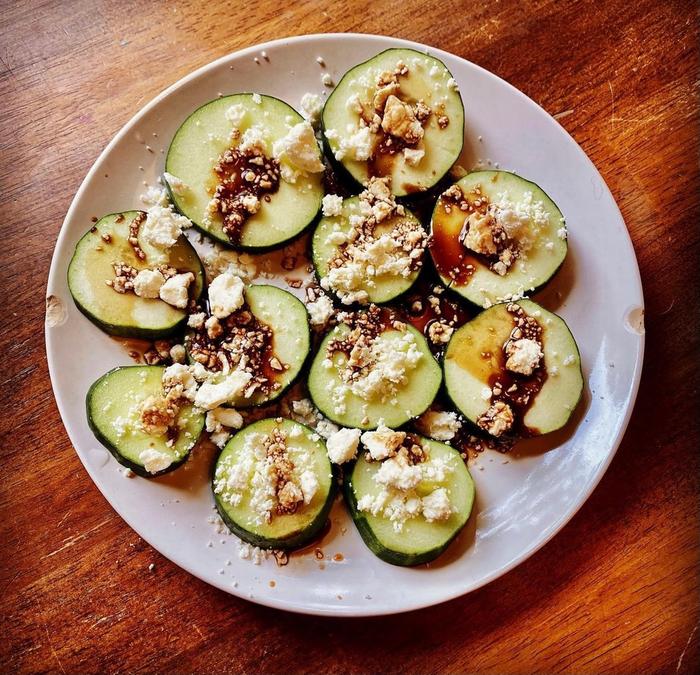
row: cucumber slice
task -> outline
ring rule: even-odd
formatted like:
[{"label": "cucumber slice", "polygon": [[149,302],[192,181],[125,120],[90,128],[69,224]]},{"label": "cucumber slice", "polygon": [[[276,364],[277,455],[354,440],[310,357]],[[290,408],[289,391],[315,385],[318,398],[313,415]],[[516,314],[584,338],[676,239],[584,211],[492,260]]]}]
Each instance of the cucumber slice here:
[{"label": "cucumber slice", "polygon": [[237,127],[242,133],[258,124],[266,133],[266,156],[271,157],[273,143],[286,136],[290,128],[304,121],[301,115],[283,101],[270,96],[251,94],[236,94],[211,101],[193,112],[183,123],[175,134],[168,151],[165,168],[166,172],[183,182],[184,186],[169,185],[170,196],[177,209],[192,221],[196,227],[223,244],[242,249],[261,249],[279,245],[295,237],[314,221],[319,211],[323,195],[322,172],[304,174],[292,183],[280,178],[278,190],[268,194],[269,201],[261,198],[259,211],[244,222],[238,242],[232,242],[224,231],[220,214],[209,214],[208,207],[218,181],[213,169],[220,156],[231,147],[231,133],[234,127],[225,114],[234,105],[240,105],[245,112],[243,119]]},{"label": "cucumber slice", "polygon": [[[169,445],[167,436],[147,434],[138,425],[142,404],[148,397],[160,395],[162,388],[161,381],[165,368],[161,366],[129,366],[115,368],[98,379],[89,389],[86,400],[87,416],[89,425],[98,440],[108,449],[118,462],[144,477],[151,477],[172,471],[184,462],[198,440],[204,426],[205,416],[190,404],[180,406],[176,420],[177,434],[171,437],[173,442]],[[160,470],[153,472],[146,469],[143,453],[149,451],[162,455],[162,464],[169,464]]]},{"label": "cucumber slice", "polygon": [[163,264],[173,267],[179,272],[192,271],[196,279],[190,287],[190,299],[198,300],[202,292],[204,276],[202,265],[194,249],[184,235],[167,253],[139,243],[146,256],[145,260],[139,260],[129,242],[129,225],[142,211],[128,211],[108,215],[99,220],[79,241],[68,268],[68,286],[77,308],[97,326],[111,335],[149,339],[164,337],[176,332],[186,321],[186,311],[174,307],[159,299],[151,299],[139,297],[132,293],[117,293],[104,282],[114,278],[113,262],[123,262],[139,270]]},{"label": "cucumber slice", "polygon": [[443,282],[472,303],[484,307],[537,290],[554,276],[566,257],[567,245],[565,221],[559,209],[543,190],[533,183],[515,174],[503,171],[478,171],[469,174],[456,183],[470,207],[478,211],[485,211],[491,204],[509,223],[522,222],[521,226],[512,230],[514,234],[513,241],[527,248],[520,258],[516,259],[503,276],[492,270],[489,264],[493,259],[475,253],[460,243],[460,235],[469,212],[461,209],[447,195],[452,188],[443,193],[436,203],[431,220],[431,242],[429,248],[435,266]]},{"label": "cucumber slice", "polygon": [[[327,276],[329,269],[329,263],[339,255],[345,245],[333,243],[329,238],[332,233],[339,232],[348,236],[354,229],[350,224],[350,216],[359,212],[359,197],[352,197],[343,201],[343,210],[340,216],[322,218],[315,230],[312,240],[312,258],[317,276],[321,280]],[[411,287],[420,273],[420,266],[408,276],[386,273],[372,277],[366,276],[355,291],[364,291],[367,295],[367,300],[359,304],[384,303],[396,298]],[[389,233],[402,223],[407,222],[420,226],[418,219],[405,208],[405,215],[392,217],[376,225],[373,231],[375,240]]]},{"label": "cucumber slice", "polygon": [[527,436],[544,434],[557,430],[567,423],[582,394],[583,382],[579,351],[570,330],[561,318],[529,300],[521,300],[516,303],[529,316],[536,318],[542,330],[541,340],[543,354],[542,377],[536,378],[519,376],[505,369],[504,344],[509,338],[514,326],[513,316],[508,310],[509,303],[499,304],[481,313],[474,319],[455,331],[446,350],[443,366],[447,393],[459,410],[475,424],[491,405],[491,397],[486,395],[496,381],[500,381],[506,391],[513,383],[533,388],[531,398],[525,405],[509,402],[515,413],[513,432]]},{"label": "cucumber slice", "polygon": [[[221,517],[232,532],[248,543],[259,547],[288,550],[302,546],[314,538],[326,523],[335,493],[335,483],[324,443],[312,429],[291,420],[277,418],[260,420],[239,431],[227,444],[216,462],[212,484],[216,506]],[[285,455],[293,466],[291,473],[292,482],[303,494],[304,500],[297,503],[294,512],[277,512],[280,499],[273,482],[269,483],[265,478],[275,471],[265,464],[265,444],[277,433],[281,433],[286,447]]]},{"label": "cucumber slice", "polygon": [[[464,113],[463,104],[450,73],[441,61],[424,53],[408,49],[389,49],[349,70],[343,77],[329,97],[323,109],[322,120],[325,141],[330,155],[335,157],[354,180],[364,185],[371,176],[391,176],[394,195],[401,196],[427,190],[435,185],[449,170],[461,153],[464,134]],[[400,91],[397,96],[405,103],[414,104],[421,99],[432,111],[424,125],[424,135],[417,148],[426,154],[414,165],[408,164],[403,153],[388,154],[380,151],[386,138],[381,128],[374,135],[375,146],[368,161],[358,161],[348,155],[342,156],[341,148],[360,127],[360,112],[352,103],[357,99],[362,106],[362,115],[370,121],[374,112],[373,98],[377,90],[377,81],[382,73],[395,70],[399,61],[408,68],[408,73],[399,77]],[[443,117],[448,120],[447,126],[442,127],[437,121]]]},{"label": "cucumber slice", "polygon": [[391,356],[383,363],[370,364],[366,373],[374,372],[376,386],[367,399],[350,390],[343,380],[341,373],[348,361],[348,355],[337,350],[329,360],[327,353],[330,342],[347,339],[352,329],[346,324],[340,324],[331,330],[323,340],[311,366],[308,378],[308,389],[315,405],[326,417],[343,426],[364,429],[375,429],[382,419],[389,427],[398,427],[427,410],[437,394],[441,383],[441,369],[433,357],[425,338],[413,327],[406,325],[404,329],[397,330],[388,326],[372,341],[387,355],[406,353],[405,335],[412,336],[413,348],[421,355],[414,366],[405,368],[403,383],[392,384],[389,379],[392,369]]},{"label": "cucumber slice", "polygon": [[384,488],[375,479],[383,462],[368,461],[367,456],[362,456],[357,460],[345,481],[343,488],[347,506],[358,530],[369,549],[382,560],[394,565],[409,566],[430,562],[443,553],[467,523],[474,503],[475,490],[473,480],[459,452],[445,444],[416,435],[415,439],[428,453],[428,463],[438,461],[450,468],[441,482],[423,479],[407,497],[422,498],[441,488],[447,491],[452,513],[447,519],[429,522],[421,513],[404,521],[398,532],[393,521],[381,512],[374,516],[371,511],[359,510],[358,502],[364,498],[377,499]]},{"label": "cucumber slice", "polygon": [[[250,311],[256,319],[271,330],[272,338],[264,352],[261,373],[275,386],[265,393],[257,391],[247,398],[242,393],[229,404],[237,408],[243,408],[265,404],[277,399],[291,386],[299,374],[310,352],[310,330],[307,311],[303,303],[289,292],[274,286],[261,284],[248,286],[245,292],[245,305],[236,313],[221,321],[224,331],[222,335],[211,342],[215,349],[220,349],[221,344],[232,339],[230,329],[239,325],[239,318],[242,312]],[[185,337],[185,344],[190,362],[194,361],[192,354],[194,331],[189,329]],[[271,362],[274,357],[286,368],[280,371],[272,367]],[[207,334],[203,328],[199,333],[199,339]],[[216,382],[218,378],[214,377],[212,381]]]}]

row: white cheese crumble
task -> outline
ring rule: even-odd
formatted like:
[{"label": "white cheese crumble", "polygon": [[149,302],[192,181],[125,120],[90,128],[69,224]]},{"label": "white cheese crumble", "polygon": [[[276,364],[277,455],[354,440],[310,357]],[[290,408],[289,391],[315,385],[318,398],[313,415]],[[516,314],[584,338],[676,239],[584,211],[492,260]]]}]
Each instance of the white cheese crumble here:
[{"label": "white cheese crumble", "polygon": [[322,212],[325,217],[333,217],[342,215],[343,199],[341,196],[333,194],[328,194],[323,197],[322,204]]},{"label": "white cheese crumble", "polygon": [[188,290],[189,286],[194,280],[194,275],[190,272],[175,275],[166,280],[159,290],[159,297],[165,302],[179,309],[183,309],[187,306],[188,300]]},{"label": "white cheese crumble", "polygon": [[204,410],[210,410],[230,401],[242,392],[252,378],[251,374],[237,369],[218,382],[205,381],[198,390],[194,402],[196,406]]},{"label": "white cheese crumble", "polygon": [[158,249],[167,250],[173,246],[181,235],[183,230],[191,226],[191,222],[185,217],[174,212],[171,207],[155,204],[148,209],[146,220],[140,227],[139,236],[142,241]]},{"label": "white cheese crumble", "polygon": [[424,518],[429,522],[440,521],[449,519],[452,514],[452,509],[446,488],[438,488],[421,499],[422,513]]},{"label": "white cheese crumble", "polygon": [[439,441],[448,441],[453,439],[460,429],[462,424],[455,412],[441,411],[427,411],[417,419],[416,424],[419,431],[426,436]]},{"label": "white cheese crumble", "polygon": [[173,193],[178,196],[182,196],[186,194],[190,189],[189,185],[188,185],[183,181],[179,178],[168,172],[164,172],[163,176]]},{"label": "white cheese crumble", "polygon": [[302,97],[300,104],[300,110],[304,118],[314,125],[319,121],[321,112],[323,108],[323,99],[319,95],[309,92],[305,92]]},{"label": "white cheese crumble", "polygon": [[262,102],[262,97],[257,93],[253,93],[252,96],[252,100],[255,104],[260,105]]},{"label": "white cheese crumble", "polygon": [[505,350],[507,358],[505,366],[510,371],[528,376],[537,368],[543,355],[541,348],[539,343],[531,339],[523,338],[518,340],[510,341],[507,344]]},{"label": "white cheese crumble", "polygon": [[334,307],[330,298],[326,295],[322,294],[315,300],[307,304],[307,310],[309,315],[310,323],[314,326],[321,327],[325,325],[334,313]]},{"label": "white cheese crumble", "polygon": [[333,80],[329,73],[325,73],[321,76],[321,80],[324,86],[331,87],[334,85]]},{"label": "white cheese crumble", "polygon": [[244,284],[242,279],[238,276],[229,272],[224,272],[213,279],[209,286],[208,292],[210,305],[212,313],[217,319],[224,319],[242,307],[244,303]]},{"label": "white cheese crumble", "polygon": [[197,392],[198,384],[190,368],[184,364],[176,363],[164,369],[162,377],[162,385],[164,390],[167,395],[176,398],[182,397],[187,399],[193,401]]},{"label": "white cheese crumble", "polygon": [[424,149],[420,148],[412,148],[406,147],[403,151],[403,155],[406,162],[409,166],[416,166],[420,163],[423,158],[425,154]]},{"label": "white cheese crumble", "polygon": [[153,448],[148,448],[139,453],[139,460],[148,473],[154,474],[167,469],[173,462],[173,458],[168,454]]},{"label": "white cheese crumble", "polygon": [[364,432],[361,437],[362,442],[373,460],[377,461],[385,459],[391,456],[402,444],[406,436],[406,432],[395,431],[387,427],[381,419],[376,430]]},{"label": "white cheese crumble", "polygon": [[233,127],[239,128],[242,124],[245,119],[247,112],[244,106],[240,103],[236,103],[227,109],[224,114],[226,119],[233,123]]},{"label": "white cheese crumble", "polygon": [[291,127],[285,136],[274,142],[273,147],[273,155],[279,162],[289,164],[292,168],[302,172],[317,173],[324,171],[325,167],[321,159],[320,151],[311,124],[306,121]]},{"label": "white cheese crumble", "polygon": [[358,161],[367,161],[371,155],[373,143],[372,136],[369,127],[359,127],[355,132],[341,138],[339,133],[333,129],[328,129],[325,133],[326,138],[330,141],[336,141],[338,146],[334,153],[335,158],[340,161],[346,157]]},{"label": "white cheese crumble", "polygon": [[312,470],[308,469],[301,473],[299,480],[301,490],[303,497],[304,504],[307,505],[310,503],[317,492],[319,487],[319,482],[315,473]]},{"label": "white cheese crumble", "polygon": [[567,229],[566,227],[562,227],[557,230],[557,236],[562,240],[566,240],[568,235],[567,234]]},{"label": "white cheese crumble", "polygon": [[447,87],[453,90],[454,91],[458,91],[458,85],[455,79],[451,77],[447,80]]},{"label": "white cheese crumble", "polygon": [[562,364],[565,366],[571,365],[575,363],[576,359],[574,355],[570,354],[563,360]]},{"label": "white cheese crumble", "polygon": [[336,432],[327,439],[326,445],[329,458],[332,463],[338,464],[342,464],[355,458],[357,453],[361,433],[359,429],[343,428]]},{"label": "white cheese crumble", "polygon": [[267,135],[265,129],[259,125],[254,125],[245,130],[239,141],[238,148],[241,152],[249,152],[267,154]]},{"label": "white cheese crumble", "polygon": [[155,299],[159,297],[159,292],[165,281],[163,274],[157,270],[145,269],[138,272],[133,281],[134,293],[139,297]]}]

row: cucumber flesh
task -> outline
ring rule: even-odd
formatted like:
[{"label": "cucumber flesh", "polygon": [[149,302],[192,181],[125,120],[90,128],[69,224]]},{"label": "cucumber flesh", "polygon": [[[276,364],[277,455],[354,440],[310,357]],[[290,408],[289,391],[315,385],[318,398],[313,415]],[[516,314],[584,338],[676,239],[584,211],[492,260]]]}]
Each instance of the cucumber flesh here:
[{"label": "cucumber flesh", "polygon": [[470,209],[480,212],[496,210],[497,221],[504,222],[513,236],[511,240],[524,251],[508,268],[504,275],[493,270],[494,258],[477,253],[461,244],[460,237],[464,236],[465,220],[470,214],[448,197],[453,187],[443,193],[435,205],[431,222],[431,242],[429,249],[436,268],[443,282],[472,303],[484,307],[535,291],[553,277],[565,259],[567,252],[566,225],[560,210],[544,191],[535,184],[515,174],[504,171],[478,171],[469,174],[456,183]]},{"label": "cucumber flesh", "polygon": [[[320,437],[309,428],[291,420],[277,418],[260,420],[239,431],[227,444],[218,458],[214,469],[213,488],[216,506],[222,518],[232,532],[248,543],[258,547],[288,550],[302,546],[314,538],[326,523],[335,493],[335,485],[325,446]],[[284,457],[292,463],[291,481],[302,497],[292,512],[278,509],[284,503],[280,494],[286,489],[284,483],[281,490],[266,478],[270,473],[269,465],[276,466],[265,449],[265,445],[276,433],[281,435],[286,446]]]},{"label": "cucumber flesh", "polygon": [[[357,460],[344,484],[346,503],[353,519],[365,543],[371,551],[381,559],[395,565],[410,566],[430,562],[444,552],[468,521],[473,505],[475,492],[474,483],[464,462],[459,453],[448,445],[422,437],[415,438],[429,455],[423,466],[443,466],[443,476],[423,477],[415,488],[405,493],[391,488],[381,497],[386,488],[375,480],[383,462],[369,461],[364,454]],[[379,509],[376,514],[365,507],[361,510],[358,505],[379,500],[379,504],[389,504],[393,498],[403,505],[410,499],[420,500],[440,489],[445,489],[452,511],[448,518],[429,522],[420,510],[417,515],[407,518],[399,527],[396,517],[404,507],[395,508],[395,521],[390,518],[386,509]]]},{"label": "cucumber flesh", "polygon": [[[221,344],[232,339],[231,334],[225,327],[238,325],[238,317],[242,312],[250,311],[256,319],[271,330],[272,336],[263,358],[262,373],[273,386],[268,390],[255,391],[249,398],[241,393],[228,404],[237,408],[257,406],[270,402],[280,397],[297,378],[308,356],[310,349],[310,331],[307,311],[303,303],[292,294],[275,286],[261,284],[249,286],[245,291],[245,304],[240,311],[220,323],[224,326],[224,333],[212,343],[216,349],[220,349]],[[189,330],[185,338],[185,344],[191,359],[194,331]],[[285,370],[277,370],[271,366],[274,357]],[[205,336],[206,331],[203,327],[198,335]],[[219,378],[215,375],[211,381],[216,382]]]},{"label": "cucumber flesh", "polygon": [[175,268],[179,272],[192,272],[196,277],[190,288],[190,298],[196,301],[201,294],[204,283],[203,268],[195,250],[183,234],[167,253],[150,247],[140,240],[140,245],[147,257],[143,260],[138,258],[129,242],[129,225],[141,212],[135,210],[107,215],[100,220],[79,240],[68,268],[68,286],[78,309],[102,330],[112,335],[142,338],[155,338],[168,336],[181,328],[186,319],[186,311],[172,306],[162,300],[139,297],[132,293],[117,293],[104,282],[114,278],[115,274],[112,263],[123,262],[138,270],[155,267],[162,264]]},{"label": "cucumber flesh", "polygon": [[[409,49],[389,49],[348,70],[329,97],[323,109],[322,120],[326,143],[330,151],[354,180],[364,185],[371,176],[391,176],[394,194],[401,196],[427,190],[436,184],[449,170],[461,153],[464,133],[464,111],[462,101],[451,74],[441,61],[424,53]],[[370,134],[374,147],[368,161],[357,159],[358,155],[344,153],[343,148],[361,128],[361,118],[371,121],[375,111],[373,102],[380,76],[386,72],[392,73],[400,62],[407,67],[407,72],[397,78],[400,88],[395,95],[403,102],[414,106],[420,100],[431,109],[430,115],[423,124],[424,136],[413,149],[424,152],[424,156],[412,165],[401,151],[390,154],[380,151],[386,141],[386,135],[380,127],[377,134]],[[357,101],[362,107],[362,115],[357,107]]]},{"label": "cucumber flesh", "polygon": [[[329,332],[321,343],[310,369],[308,380],[309,391],[315,405],[326,417],[343,426],[364,429],[375,429],[382,420],[389,426],[396,427],[423,413],[433,401],[441,385],[441,369],[433,357],[425,339],[414,327],[407,326],[399,331],[387,325],[373,342],[379,352],[386,355],[365,370],[364,383],[378,385],[372,388],[351,390],[343,379],[342,372],[346,370],[348,354],[338,351],[329,356],[328,347],[334,341],[348,339],[351,329],[347,324],[340,324]],[[404,357],[403,378],[401,382],[390,382],[391,378],[398,379],[391,372],[398,362],[390,355],[407,353],[420,354],[411,366],[409,357]]]},{"label": "cucumber flesh", "polygon": [[[237,94],[219,98],[204,105],[191,114],[178,129],[168,150],[165,168],[168,174],[178,179],[178,184],[169,185],[171,197],[177,209],[202,231],[223,244],[243,249],[267,248],[279,245],[295,237],[314,221],[319,211],[323,194],[322,179],[323,173],[302,173],[291,183],[282,176],[277,190],[260,199],[260,209],[243,223],[238,241],[232,241],[224,230],[220,215],[209,211],[208,206],[218,182],[214,167],[223,153],[238,142],[230,139],[235,124],[226,113],[234,106],[240,106],[244,117],[235,126],[242,134],[254,127],[260,127],[265,138],[266,157],[272,157],[274,143],[285,137],[291,128],[304,121],[301,115],[281,100],[268,96],[253,94]],[[319,161],[322,154],[317,146]]]},{"label": "cucumber flesh", "polygon": [[[204,426],[204,415],[190,404],[180,406],[175,422],[176,433],[172,434],[170,443],[167,435],[155,435],[144,432],[139,423],[143,403],[151,396],[158,396],[162,390],[162,376],[165,369],[161,366],[130,366],[115,368],[104,375],[93,384],[88,392],[86,402],[88,422],[96,437],[112,454],[118,462],[144,477],[151,477],[174,470],[187,459],[190,451],[197,442]],[[149,457],[156,456],[160,470],[155,471],[146,469]]]},{"label": "cucumber flesh", "polygon": [[[354,230],[350,222],[350,217],[359,213],[359,197],[352,197],[343,201],[342,215],[322,218],[316,228],[312,240],[312,257],[316,272],[321,281],[328,276],[329,263],[341,253],[343,244],[333,243],[331,234],[340,233],[347,236]],[[359,304],[378,303],[385,303],[397,297],[408,290],[416,280],[421,270],[418,265],[407,277],[397,273],[385,273],[371,277],[365,274],[361,283],[356,286],[354,292],[365,292],[366,300]],[[374,227],[373,236],[375,240],[386,234],[390,234],[395,228],[403,223],[410,223],[420,227],[420,223],[412,213],[405,208],[405,216],[396,215]]]},{"label": "cucumber flesh", "polygon": [[[503,347],[514,327],[513,316],[507,309],[509,304],[503,303],[486,310],[471,321],[455,331],[446,350],[443,366],[447,393],[459,410],[475,425],[492,404],[491,389],[496,381],[506,384],[507,389],[511,383],[528,387],[534,378],[514,375],[505,369]],[[552,432],[564,426],[578,403],[583,389],[583,380],[579,351],[570,330],[561,318],[529,300],[521,300],[516,303],[528,316],[535,317],[542,329],[541,341],[544,356],[540,367],[542,371],[535,393],[525,406],[512,405],[515,411],[513,431],[517,435],[532,436]]]}]

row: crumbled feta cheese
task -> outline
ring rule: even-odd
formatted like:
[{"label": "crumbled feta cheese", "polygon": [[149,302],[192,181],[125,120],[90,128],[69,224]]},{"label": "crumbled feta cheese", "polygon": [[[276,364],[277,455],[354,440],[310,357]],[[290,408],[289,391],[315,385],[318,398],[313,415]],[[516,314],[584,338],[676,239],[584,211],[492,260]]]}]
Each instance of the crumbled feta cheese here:
[{"label": "crumbled feta cheese", "polygon": [[562,240],[566,240],[567,238],[567,231],[566,227],[562,227],[557,230],[557,236]]},{"label": "crumbled feta cheese", "polygon": [[328,455],[331,462],[337,464],[341,464],[354,459],[356,455],[361,433],[359,429],[342,428],[338,431],[328,438],[326,444]]},{"label": "crumbled feta cheese", "polygon": [[369,127],[359,127],[355,132],[345,137],[341,138],[337,131],[330,129],[325,132],[326,137],[331,141],[338,141],[338,147],[334,153],[335,158],[339,161],[346,157],[358,161],[364,161],[368,160],[372,152],[373,140]]},{"label": "crumbled feta cheese", "polygon": [[483,387],[480,394],[482,399],[486,401],[490,400],[492,395],[492,391],[490,387]]},{"label": "crumbled feta cheese", "polygon": [[413,149],[413,148],[406,147],[403,151],[403,155],[406,162],[409,166],[416,166],[420,163],[424,156],[426,152],[422,149],[418,148]]},{"label": "crumbled feta cheese", "polygon": [[325,325],[334,313],[334,309],[332,301],[326,294],[321,295],[315,300],[307,305],[307,310],[309,314],[310,322],[313,326],[317,326],[321,327]]},{"label": "crumbled feta cheese", "polygon": [[322,204],[322,212],[325,217],[333,217],[342,215],[343,200],[341,196],[333,194],[328,194],[323,197]]},{"label": "crumbled feta cheese", "polygon": [[159,290],[159,296],[165,302],[179,309],[183,309],[187,306],[188,300],[188,290],[189,286],[194,280],[194,274],[190,272],[175,275],[166,280]]},{"label": "crumbled feta cheese", "polygon": [[162,377],[162,383],[164,391],[170,396],[173,395],[177,398],[183,397],[191,401],[194,400],[197,390],[198,384],[189,367],[183,364],[175,363],[164,370]]},{"label": "crumbled feta cheese", "polygon": [[254,125],[245,130],[245,131],[241,137],[238,148],[241,152],[252,152],[266,154],[267,150],[267,135],[264,128],[259,125]]},{"label": "crumbled feta cheese", "polygon": [[389,428],[381,420],[376,430],[364,432],[361,437],[362,442],[368,451],[372,459],[377,461],[385,459],[392,456],[401,445],[405,439],[407,433],[399,431],[395,431]]},{"label": "crumbled feta cheese", "polygon": [[252,100],[255,104],[260,105],[262,102],[262,97],[257,93],[253,93],[252,96]]},{"label": "crumbled feta cheese", "polygon": [[209,300],[212,313],[217,319],[224,319],[242,307],[244,303],[244,284],[241,278],[229,272],[224,272],[213,279],[209,286]]},{"label": "crumbled feta cheese", "polygon": [[311,173],[316,173],[324,171],[325,167],[321,159],[321,154],[312,127],[309,122],[302,122],[292,127],[285,136],[276,141],[273,145],[273,156],[281,162],[287,162],[297,169]]},{"label": "crumbled feta cheese", "polygon": [[494,255],[497,251],[497,247],[493,235],[494,221],[493,217],[487,214],[481,214],[475,211],[466,218],[465,225],[468,225],[468,230],[463,240],[463,245],[473,251],[480,254],[487,255]]},{"label": "crumbled feta cheese", "polygon": [[174,212],[172,208],[163,206],[159,204],[155,204],[148,210],[146,220],[140,227],[139,236],[143,242],[159,249],[166,250],[173,246],[181,235],[183,230],[191,226],[191,222],[185,217]]},{"label": "crumbled feta cheese", "polygon": [[189,315],[187,323],[188,327],[197,329],[201,328],[204,324],[207,317],[204,312],[199,312],[194,314]]},{"label": "crumbled feta cheese", "polygon": [[168,454],[153,448],[148,448],[139,453],[139,460],[148,473],[154,474],[167,469],[173,462],[173,458]]},{"label": "crumbled feta cheese", "polygon": [[562,364],[565,366],[571,365],[575,363],[576,359],[574,355],[570,354],[563,360]]},{"label": "crumbled feta cheese", "polygon": [[324,86],[331,87],[334,85],[333,80],[329,73],[325,73],[321,76],[321,80]]},{"label": "crumbled feta cheese", "polygon": [[483,415],[477,419],[477,425],[493,436],[498,437],[511,429],[514,421],[514,415],[510,406],[502,401],[497,401],[491,405]]},{"label": "crumbled feta cheese", "polygon": [[174,363],[184,363],[186,359],[186,350],[183,344],[176,344],[171,347],[169,354]]},{"label": "crumbled feta cheese", "polygon": [[447,82],[447,87],[455,91],[458,91],[458,85],[455,79],[453,78],[449,78]]},{"label": "crumbled feta cheese", "polygon": [[244,421],[242,415],[236,410],[232,408],[219,407],[207,412],[206,419],[206,428],[208,432],[213,432],[220,431],[222,426],[235,429],[240,429],[243,425]]},{"label": "crumbled feta cheese", "polygon": [[139,195],[141,202],[149,208],[156,205],[164,207],[169,207],[169,201],[167,191],[161,187],[153,186],[149,186],[144,194]]},{"label": "crumbled feta cheese", "polygon": [[411,105],[402,101],[391,93],[387,98],[384,109],[384,113],[381,124],[383,130],[391,135],[402,139],[406,142],[410,144],[416,143],[422,139],[424,135],[424,130],[421,124],[417,119],[414,111]]},{"label": "crumbled feta cheese", "polygon": [[243,122],[247,114],[245,107],[240,103],[238,103],[231,106],[226,110],[224,114],[226,119],[232,123],[234,127],[239,128]]},{"label": "crumbled feta cheese", "polygon": [[194,402],[196,406],[204,410],[210,410],[230,401],[244,390],[246,386],[252,378],[251,374],[243,371],[237,370],[231,373],[218,382],[205,381],[198,390]]},{"label": "crumbled feta cheese", "polygon": [[452,514],[452,509],[446,488],[438,488],[422,498],[421,503],[423,517],[429,522],[447,520]]},{"label": "crumbled feta cheese", "polygon": [[528,376],[538,367],[540,360],[543,356],[543,354],[539,343],[531,339],[523,338],[518,340],[512,340],[507,343],[505,348],[505,352],[507,356],[506,367],[510,371]]},{"label": "crumbled feta cheese", "polygon": [[321,112],[323,108],[323,100],[319,95],[309,92],[303,94],[300,104],[300,109],[303,116],[306,119],[314,126],[319,121]]},{"label": "crumbled feta cheese", "polygon": [[186,183],[179,178],[168,172],[164,172],[163,176],[173,193],[178,196],[182,196],[188,192],[190,188]]},{"label": "crumbled feta cheese", "polygon": [[133,281],[133,285],[134,293],[139,297],[155,299],[159,297],[159,292],[165,281],[163,274],[157,270],[145,269],[138,272]]},{"label": "crumbled feta cheese", "polygon": [[304,504],[308,505],[312,500],[314,496],[317,492],[319,487],[319,482],[317,476],[312,470],[307,469],[301,473],[299,478],[300,486],[303,497]]},{"label": "crumbled feta cheese", "polygon": [[447,441],[452,440],[460,429],[462,425],[456,413],[444,411],[428,411],[419,417],[416,423],[419,431],[423,434],[438,441]]},{"label": "crumbled feta cheese", "polygon": [[378,483],[385,486],[394,488],[401,491],[407,491],[416,487],[422,479],[422,467],[419,465],[411,465],[401,457],[398,456],[389,458],[384,460],[374,476],[374,480]]}]

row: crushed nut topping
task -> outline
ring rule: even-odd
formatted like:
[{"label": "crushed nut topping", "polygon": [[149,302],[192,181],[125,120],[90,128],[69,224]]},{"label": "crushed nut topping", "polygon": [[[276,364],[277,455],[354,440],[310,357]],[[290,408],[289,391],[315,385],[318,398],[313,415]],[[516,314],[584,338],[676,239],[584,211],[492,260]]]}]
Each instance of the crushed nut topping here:
[{"label": "crushed nut topping", "polygon": [[223,228],[232,243],[238,243],[245,220],[259,211],[261,198],[267,198],[278,190],[280,178],[280,164],[276,159],[266,157],[258,146],[251,145],[244,148],[230,148],[225,151],[214,167],[214,171],[219,181],[208,207],[209,213],[219,213],[223,220]]},{"label": "crushed nut topping", "polygon": [[[199,320],[190,323],[193,331],[189,338],[189,350],[192,358],[210,371],[227,373],[233,370],[241,370],[249,373],[252,377],[245,390],[244,395],[249,398],[255,392],[266,394],[278,390],[281,385],[276,380],[276,375],[287,369],[288,365],[283,363],[273,353],[273,334],[271,328],[254,316],[246,304],[223,320],[212,316],[203,321]],[[192,315],[199,319],[199,313]]]},{"label": "crushed nut topping", "polygon": [[145,260],[146,256],[139,243],[138,235],[140,227],[147,218],[147,214],[140,210],[138,213],[129,224],[129,229],[128,240],[133,250],[136,257],[140,260]]}]

